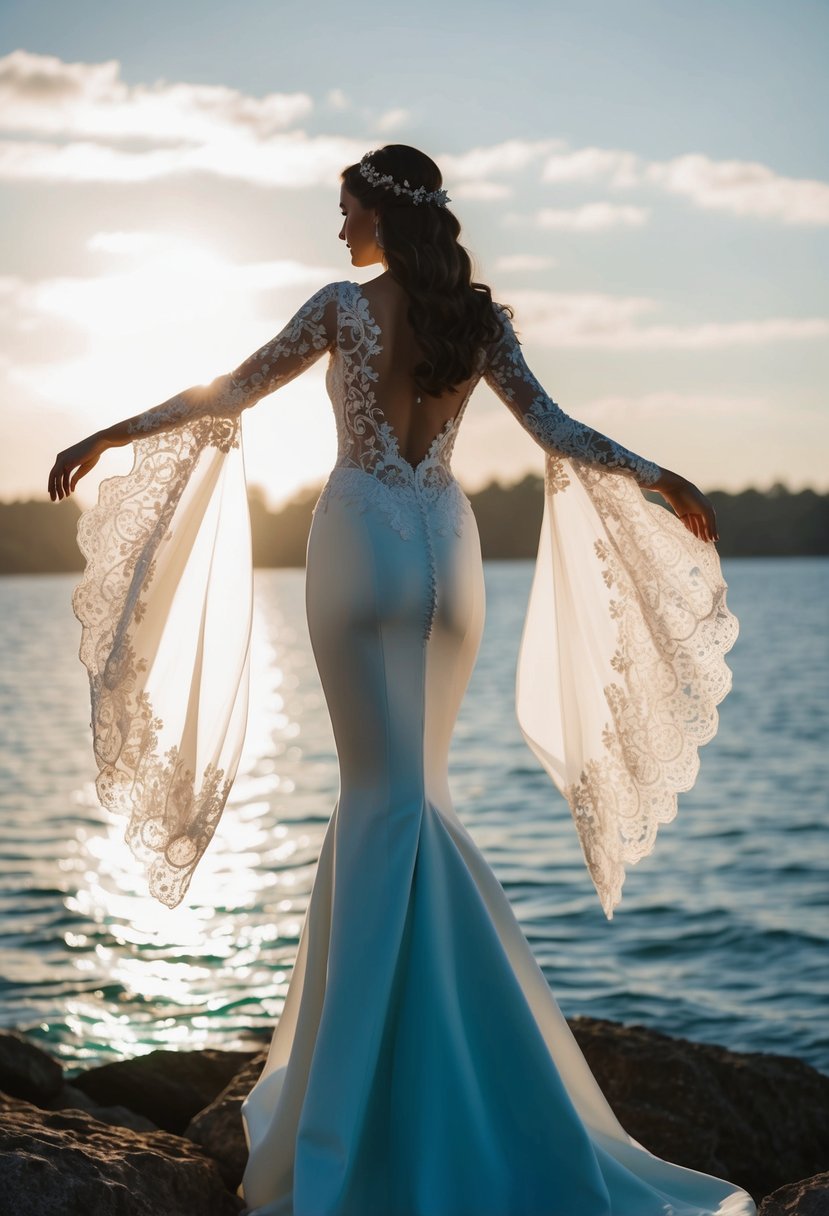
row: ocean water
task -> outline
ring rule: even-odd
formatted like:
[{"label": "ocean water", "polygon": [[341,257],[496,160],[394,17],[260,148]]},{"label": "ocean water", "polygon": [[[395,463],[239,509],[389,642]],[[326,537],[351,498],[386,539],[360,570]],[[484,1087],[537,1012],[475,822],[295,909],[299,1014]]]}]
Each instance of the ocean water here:
[{"label": "ocean water", "polygon": [[[701,751],[702,769],[694,790],[680,797],[678,818],[661,829],[654,854],[629,870],[621,903],[607,923],[587,872],[568,808],[522,740],[514,714],[514,671],[533,563],[486,563],[487,623],[480,656],[458,721],[450,763],[455,806],[504,886],[564,1014],[606,1017],[736,1049],[789,1053],[829,1073],[829,882],[829,639],[829,561],[818,559],[732,559],[722,563],[742,632],[729,658],[735,688],[720,708],[720,733]],[[339,788],[333,738],[304,620],[304,571],[256,571],[253,688],[245,755],[222,822],[181,907],[171,911],[147,897],[143,878],[122,839],[124,823],[100,809],[94,793],[87,674],[77,658],[80,630],[70,608],[75,575],[0,578],[0,724],[3,744],[0,789],[0,1025],[19,1027],[63,1060],[69,1071],[163,1047],[251,1047],[269,1036],[281,1011],[322,838]]]}]

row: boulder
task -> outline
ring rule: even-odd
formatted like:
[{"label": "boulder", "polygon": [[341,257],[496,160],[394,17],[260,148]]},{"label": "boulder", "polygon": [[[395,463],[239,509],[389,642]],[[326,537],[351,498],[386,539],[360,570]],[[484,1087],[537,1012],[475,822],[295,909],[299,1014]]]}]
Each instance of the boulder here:
[{"label": "boulder", "polygon": [[243,1202],[226,1190],[217,1166],[191,1141],[163,1132],[138,1132],[100,1122],[90,1114],[77,1110],[47,1111],[22,1100],[0,1095],[0,1193],[11,1202],[3,1210],[18,1216],[76,1216],[81,1212],[102,1216],[226,1216],[237,1216],[243,1209]]},{"label": "boulder", "polygon": [[63,1086],[63,1070],[60,1064],[16,1030],[1,1030],[0,1035],[0,1092],[35,1103],[44,1103],[55,1097]]},{"label": "boulder", "polygon": [[784,1184],[819,1173],[829,1165],[829,1078],[797,1058],[766,1053],[745,1053],[669,1036],[643,1026],[628,1026],[589,1017],[574,1017],[568,1022],[598,1082],[623,1127],[651,1152],[669,1161],[727,1179],[743,1187],[758,1201]]},{"label": "boulder", "polygon": [[240,1071],[210,1105],[196,1115],[185,1130],[184,1135],[201,1146],[204,1150],[218,1165],[227,1186],[235,1192],[241,1180],[248,1154],[240,1110],[243,1100],[253,1087],[261,1072],[267,1057],[267,1051],[263,1051],[252,1058]]},{"label": "boulder", "polygon": [[829,1211],[829,1172],[824,1172],[815,1176],[779,1188],[764,1199],[760,1207],[758,1216],[826,1216]]},{"label": "boulder", "polygon": [[[567,1020],[599,1084],[624,1127],[650,1151],[667,1160],[733,1181],[749,1191],[768,1216],[829,1216],[829,1078],[796,1058],[764,1053],[745,1053],[665,1035],[649,1028],[584,1017]],[[233,1200],[248,1157],[240,1108],[264,1067],[267,1051],[154,1051],[148,1055],[87,1070],[67,1082],[59,1065],[15,1031],[0,1036],[0,1085],[12,1095],[5,1104],[29,1130],[22,1140],[20,1171],[5,1157],[0,1189],[19,1186],[28,1194],[28,1172],[55,1178],[67,1168],[74,1195],[83,1195],[89,1178],[102,1188],[112,1166],[112,1196],[121,1195],[132,1164],[143,1153],[163,1162],[151,1174],[159,1179],[178,1164],[197,1189],[222,1183]],[[41,1207],[14,1206],[15,1216],[70,1211],[44,1201]],[[92,1134],[90,1156],[75,1167],[85,1134]],[[178,1208],[161,1204],[154,1213],[190,1212],[186,1196]],[[220,1216],[226,1209],[205,1202],[199,1216]],[[121,1210],[88,1203],[86,1208],[97,1216]],[[152,1207],[131,1207],[129,1216],[141,1216]],[[209,1164],[214,1182],[201,1179]],[[192,1160],[180,1146],[190,1146]]]},{"label": "boulder", "polygon": [[86,1111],[91,1114],[99,1121],[129,1128],[136,1131],[154,1131],[159,1129],[152,1121],[122,1105],[101,1106],[81,1090],[69,1084],[65,1084],[55,1098],[47,1102],[37,1103],[42,1107],[52,1110],[73,1109]]},{"label": "boulder", "polygon": [[210,1104],[254,1053],[204,1049],[192,1051],[157,1050],[129,1060],[113,1062],[84,1071],[72,1078],[72,1085],[86,1094],[96,1103],[104,1107],[125,1106],[148,1119],[159,1128],[180,1136],[196,1113]]}]

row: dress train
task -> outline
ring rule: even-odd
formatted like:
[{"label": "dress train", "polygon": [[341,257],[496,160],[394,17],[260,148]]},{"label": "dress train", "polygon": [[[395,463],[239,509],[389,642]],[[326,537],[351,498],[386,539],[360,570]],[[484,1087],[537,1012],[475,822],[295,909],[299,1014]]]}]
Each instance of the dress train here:
[{"label": "dress train", "polygon": [[[452,807],[446,766],[452,730],[478,650],[485,613],[479,537],[468,503],[460,534],[400,537],[377,508],[357,512],[341,497],[327,495],[315,512],[308,548],[306,599],[311,638],[332,720],[340,763],[340,792],[324,841],[287,997],[261,1076],[241,1107],[250,1154],[241,1189],[251,1216],[713,1216],[748,1216],[755,1211],[751,1198],[728,1182],[660,1160],[626,1133],[614,1115],[563,1017],[497,878]],[[434,617],[426,639],[422,621],[434,601]],[[429,585],[433,562],[437,592]]]}]

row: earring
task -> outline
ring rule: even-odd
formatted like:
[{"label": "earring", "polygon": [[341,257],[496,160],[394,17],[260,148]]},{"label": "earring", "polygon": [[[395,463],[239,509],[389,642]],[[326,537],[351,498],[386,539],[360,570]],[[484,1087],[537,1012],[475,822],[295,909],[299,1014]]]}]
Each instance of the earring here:
[{"label": "earring", "polygon": [[384,247],[380,235],[379,225],[376,221],[375,226],[375,241],[378,246],[381,250],[385,248]]}]

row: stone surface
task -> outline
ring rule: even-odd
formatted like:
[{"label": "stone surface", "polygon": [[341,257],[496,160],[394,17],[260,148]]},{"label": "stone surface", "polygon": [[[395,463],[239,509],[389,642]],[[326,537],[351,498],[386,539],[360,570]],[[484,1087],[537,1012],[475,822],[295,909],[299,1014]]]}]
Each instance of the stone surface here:
[{"label": "stone surface", "polygon": [[783,1186],[766,1197],[761,1204],[758,1216],[829,1216],[829,1172],[824,1172],[816,1176]]},{"label": "stone surface", "polygon": [[60,1091],[63,1084],[63,1069],[59,1063],[16,1030],[1,1030],[0,1035],[0,1091],[35,1103],[48,1101]]},{"label": "stone surface", "polygon": [[[0,1106],[6,1145],[0,1149],[0,1192],[19,1196],[10,1210],[17,1216],[63,1216],[64,1212],[166,1216],[219,1216],[240,1210],[235,1194],[248,1155],[239,1108],[264,1067],[266,1051],[157,1051],[135,1059],[88,1070],[66,1082],[59,1065],[20,1035],[6,1033],[0,1041],[0,1082],[37,1095],[37,1106],[9,1098]],[[764,1216],[829,1216],[829,1083],[829,1078],[795,1058],[761,1053],[741,1053],[665,1035],[648,1028],[577,1016],[568,1022],[600,1085],[623,1126],[650,1151],[668,1160],[734,1181],[753,1195]],[[147,1161],[152,1196],[165,1193],[162,1206],[134,1181]],[[74,1206],[56,1207],[48,1196],[60,1197],[63,1175]],[[139,1187],[131,1207],[118,1207],[133,1186]],[[27,1206],[30,1192],[44,1197],[41,1206]],[[204,1198],[216,1186],[218,1199]]]},{"label": "stone surface", "polygon": [[133,1059],[111,1063],[85,1071],[72,1078],[71,1084],[102,1106],[124,1105],[148,1119],[161,1129],[180,1135],[198,1111],[209,1105],[254,1053],[204,1049],[195,1051],[157,1050]]},{"label": "stone surface", "polygon": [[267,1057],[267,1051],[263,1051],[252,1058],[240,1071],[210,1105],[196,1115],[185,1130],[184,1135],[200,1145],[218,1164],[226,1184],[234,1193],[241,1180],[247,1158],[247,1150],[240,1110],[243,1099],[249,1093],[261,1072]]},{"label": "stone surface", "polygon": [[796,1058],[763,1053],[738,1053],[720,1047],[667,1036],[651,1029],[578,1016],[568,1021],[589,1065],[623,1127],[648,1150],[669,1161],[728,1179],[745,1188],[757,1201],[785,1183],[817,1174],[829,1167],[829,1078]]},{"label": "stone surface", "polygon": [[129,1128],[136,1131],[154,1131],[159,1129],[152,1121],[122,1105],[102,1106],[98,1104],[84,1092],[70,1084],[65,1084],[57,1095],[48,1102],[37,1103],[46,1109],[52,1110],[73,1109],[86,1111],[94,1116],[99,1121]]},{"label": "stone surface", "polygon": [[225,1188],[218,1167],[191,1141],[162,1132],[136,1132],[97,1121],[90,1114],[77,1110],[47,1111],[21,1100],[0,1095],[0,1190],[4,1203],[3,1211],[18,1216],[190,1216],[237,1216],[245,1205]]}]

